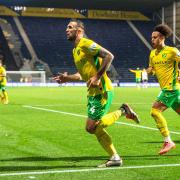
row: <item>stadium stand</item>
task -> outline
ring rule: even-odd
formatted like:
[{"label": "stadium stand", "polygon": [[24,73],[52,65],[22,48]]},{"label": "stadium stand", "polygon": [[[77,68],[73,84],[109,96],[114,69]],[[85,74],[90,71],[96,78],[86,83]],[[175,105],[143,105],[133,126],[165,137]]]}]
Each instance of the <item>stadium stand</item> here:
[{"label": "stadium stand", "polygon": [[24,58],[31,59],[31,57],[23,41],[22,37],[21,37],[19,32],[16,26],[12,16],[2,16],[4,17],[0,17],[6,20],[11,25],[14,32],[19,39],[21,43],[21,52]]},{"label": "stadium stand", "polygon": [[[111,51],[115,56],[113,63],[114,66],[119,75],[118,79],[122,82],[134,82],[134,75],[127,70],[130,68],[134,69],[135,67],[143,68],[148,66],[149,57],[149,50],[134,32],[128,24],[127,21],[105,20],[98,20],[86,19],[82,21],[84,22],[87,30],[88,36]],[[55,18],[26,17],[25,17],[19,17],[20,21],[32,44],[39,58],[48,64],[54,74],[65,71],[72,72],[76,71],[73,61],[72,54],[72,44],[67,41],[65,32],[67,23],[68,23],[69,19]],[[155,24],[151,21],[147,22],[141,21],[133,21],[134,25],[138,28],[144,37],[150,42],[150,38],[152,30]],[[28,51],[22,41],[22,53],[26,58],[30,59],[29,54],[25,51]],[[5,19],[13,26],[15,31],[19,37],[19,34],[11,17]],[[153,77],[150,81],[155,81]]]},{"label": "stadium stand", "polygon": [[56,73],[56,71],[57,67],[61,68],[65,68],[67,67],[71,68],[75,68],[72,59],[71,51],[72,47],[70,43],[66,41],[65,28],[66,30],[67,19],[47,18],[35,18],[21,17],[20,20],[24,28],[24,29],[29,37],[32,44],[39,58],[48,63],[53,72]]},{"label": "stadium stand", "polygon": [[[3,59],[3,63],[5,62],[7,69],[16,70],[18,70],[18,68],[13,58],[13,56],[8,44],[8,43],[5,38],[3,32],[1,28],[0,29],[0,55]],[[5,61],[6,59],[6,63]]]},{"label": "stadium stand", "polygon": [[[134,24],[143,35],[150,44],[151,41],[151,33],[153,30],[156,24],[155,22],[151,21],[135,21],[133,22]],[[170,38],[166,40],[166,45],[173,46],[174,46],[173,42],[172,41],[172,37],[170,40]]]},{"label": "stadium stand", "polygon": [[[149,50],[145,46],[132,30],[129,26],[126,21],[100,20],[84,20],[85,25],[87,29],[87,35],[98,43],[101,44],[108,49],[111,50],[115,57],[113,64],[121,75],[122,70],[135,67],[145,67],[147,66]],[[67,67],[72,69],[75,68],[73,63],[71,51],[73,47],[72,47],[71,43],[67,42],[65,33],[66,25],[68,21],[67,19],[42,18],[22,17],[21,16],[20,20],[24,28],[30,39],[33,46],[37,51],[38,57],[44,61],[48,63],[53,72],[55,73],[60,70],[66,69]]]}]

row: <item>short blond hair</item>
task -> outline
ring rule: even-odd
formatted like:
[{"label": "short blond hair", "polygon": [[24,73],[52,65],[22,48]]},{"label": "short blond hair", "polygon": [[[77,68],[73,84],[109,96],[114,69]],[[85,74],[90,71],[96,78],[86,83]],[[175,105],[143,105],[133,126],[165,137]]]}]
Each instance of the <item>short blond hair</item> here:
[{"label": "short blond hair", "polygon": [[75,19],[71,19],[70,22],[76,22],[77,26],[78,27],[84,30],[85,30],[85,28],[84,24],[81,20]]}]

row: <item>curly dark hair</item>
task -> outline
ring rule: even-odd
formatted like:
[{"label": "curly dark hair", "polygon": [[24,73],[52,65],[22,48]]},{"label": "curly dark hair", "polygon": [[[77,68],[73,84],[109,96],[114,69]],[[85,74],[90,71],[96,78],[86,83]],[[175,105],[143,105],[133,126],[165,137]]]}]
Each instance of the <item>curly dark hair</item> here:
[{"label": "curly dark hair", "polygon": [[165,38],[168,38],[170,35],[171,37],[172,31],[169,27],[169,26],[162,24],[160,24],[154,27],[154,31],[160,32],[164,37],[165,35]]}]

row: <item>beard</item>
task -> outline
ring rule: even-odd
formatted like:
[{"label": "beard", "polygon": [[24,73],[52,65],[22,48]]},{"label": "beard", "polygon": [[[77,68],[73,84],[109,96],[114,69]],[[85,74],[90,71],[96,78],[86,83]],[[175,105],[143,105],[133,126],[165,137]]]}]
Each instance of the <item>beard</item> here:
[{"label": "beard", "polygon": [[76,34],[74,33],[72,33],[68,36],[67,34],[67,40],[70,41],[75,41],[76,37]]},{"label": "beard", "polygon": [[150,44],[152,45],[153,49],[156,49],[156,47],[155,43]]}]

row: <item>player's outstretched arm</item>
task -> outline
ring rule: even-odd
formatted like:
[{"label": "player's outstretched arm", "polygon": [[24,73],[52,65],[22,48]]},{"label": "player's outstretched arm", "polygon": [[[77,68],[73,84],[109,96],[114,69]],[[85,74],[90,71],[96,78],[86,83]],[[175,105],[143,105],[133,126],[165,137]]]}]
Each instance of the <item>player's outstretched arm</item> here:
[{"label": "player's outstretched arm", "polygon": [[133,73],[137,72],[136,71],[132,69],[129,68],[129,71]]},{"label": "player's outstretched arm", "polygon": [[53,76],[53,81],[54,79],[57,83],[62,84],[60,83],[70,82],[74,82],[82,80],[81,76],[78,72],[74,74],[69,74],[69,76],[67,72],[63,72],[65,73],[58,73],[58,75],[54,77]]}]

